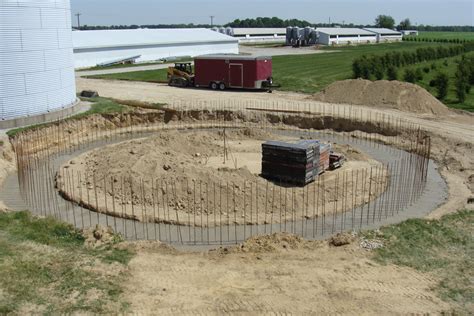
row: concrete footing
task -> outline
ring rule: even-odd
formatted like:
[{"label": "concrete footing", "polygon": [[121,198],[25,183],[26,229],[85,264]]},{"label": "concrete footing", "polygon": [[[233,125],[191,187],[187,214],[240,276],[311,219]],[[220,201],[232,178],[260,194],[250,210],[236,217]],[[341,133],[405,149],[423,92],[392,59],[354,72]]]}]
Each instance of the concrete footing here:
[{"label": "concrete footing", "polygon": [[0,121],[0,130],[11,129],[19,127],[40,124],[50,122],[83,112],[89,110],[89,105],[77,99],[75,103],[71,106],[66,108],[55,111],[33,116],[21,117],[9,120]]}]

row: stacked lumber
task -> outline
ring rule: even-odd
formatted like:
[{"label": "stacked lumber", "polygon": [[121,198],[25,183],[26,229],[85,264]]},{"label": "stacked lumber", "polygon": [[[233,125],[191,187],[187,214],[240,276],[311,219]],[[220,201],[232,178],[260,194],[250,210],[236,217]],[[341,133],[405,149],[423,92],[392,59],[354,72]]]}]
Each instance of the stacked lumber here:
[{"label": "stacked lumber", "polygon": [[331,145],[329,144],[320,144],[319,151],[319,166],[320,174],[324,172],[329,169],[330,163],[330,159]]},{"label": "stacked lumber", "polygon": [[[268,141],[262,145],[262,176],[268,179],[283,182],[287,182],[302,185],[309,183],[315,180],[319,173],[320,167],[320,156],[319,154],[320,142],[316,140],[305,140],[294,143],[289,143],[277,141]],[[328,168],[329,166],[329,151],[328,153]]]}]

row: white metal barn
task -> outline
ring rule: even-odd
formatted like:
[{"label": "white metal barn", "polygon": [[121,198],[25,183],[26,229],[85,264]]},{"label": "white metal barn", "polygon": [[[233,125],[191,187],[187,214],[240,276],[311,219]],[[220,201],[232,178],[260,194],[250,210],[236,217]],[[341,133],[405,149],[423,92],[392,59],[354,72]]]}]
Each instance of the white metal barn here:
[{"label": "white metal barn", "polygon": [[110,30],[88,31],[73,31],[73,37],[75,68],[82,68],[96,66],[97,64],[106,63],[113,60],[129,58],[135,56],[141,56],[136,60],[140,62],[155,61],[163,58],[185,56],[194,56],[206,54],[229,53],[238,54],[238,40],[232,37],[220,33],[205,29],[138,29],[136,30]]},{"label": "white metal barn", "polygon": [[316,30],[319,35],[319,44],[328,45],[351,44],[374,43],[377,41],[377,37],[375,33],[366,30],[355,28],[317,28]]},{"label": "white metal barn", "polygon": [[0,120],[4,121],[52,112],[66,108],[74,104],[76,100],[75,82],[71,33],[71,16],[69,0],[0,0]]},{"label": "white metal barn", "polygon": [[233,37],[238,38],[241,43],[264,42],[284,42],[286,38],[286,28],[233,28]]},{"label": "white metal barn", "polygon": [[377,41],[378,43],[389,42],[397,42],[402,41],[402,33],[400,32],[385,28],[364,28],[364,29],[377,35]]}]

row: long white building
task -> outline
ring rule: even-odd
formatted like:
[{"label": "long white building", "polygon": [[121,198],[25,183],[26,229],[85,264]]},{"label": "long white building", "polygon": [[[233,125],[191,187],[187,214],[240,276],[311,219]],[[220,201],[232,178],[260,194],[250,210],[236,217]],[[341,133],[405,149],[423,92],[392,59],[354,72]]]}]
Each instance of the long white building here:
[{"label": "long white building", "polygon": [[0,0],[0,121],[5,121],[55,112],[72,106],[76,100],[75,84],[71,30],[71,16],[69,0],[23,0],[19,1],[7,0]]},{"label": "long white building", "polygon": [[286,28],[233,28],[232,32],[234,37],[239,39],[240,43],[266,42],[284,42],[286,38]]},{"label": "long white building", "polygon": [[139,29],[135,30],[110,30],[88,31],[74,31],[73,36],[75,67],[80,68],[92,67],[102,63],[106,63],[114,60],[140,56],[137,60],[139,62],[153,61],[170,57],[189,56],[193,57],[199,55],[207,54],[238,53],[238,39],[216,32],[206,29]]},{"label": "long white building", "polygon": [[365,30],[357,28],[317,28],[316,30],[319,37],[318,39],[318,43],[325,45],[357,44],[370,43],[377,43],[377,36],[375,33]]},{"label": "long white building", "polygon": [[402,41],[402,33],[400,32],[385,28],[364,28],[364,30],[374,33],[377,37],[377,41],[378,43],[391,42],[397,42]]}]

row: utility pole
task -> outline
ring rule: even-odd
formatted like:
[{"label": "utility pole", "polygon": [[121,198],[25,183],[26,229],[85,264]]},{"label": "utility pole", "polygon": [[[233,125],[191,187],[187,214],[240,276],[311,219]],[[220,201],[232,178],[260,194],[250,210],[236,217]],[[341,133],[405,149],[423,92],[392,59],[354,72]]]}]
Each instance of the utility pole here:
[{"label": "utility pole", "polygon": [[80,25],[80,17],[82,14],[81,13],[78,13],[74,15],[77,17],[78,30],[80,30],[81,26]]},{"label": "utility pole", "polygon": [[211,15],[210,17],[211,21],[211,27],[213,27],[213,23],[215,16]]},{"label": "utility pole", "polygon": [[331,17],[329,17],[329,25],[331,25]]}]

